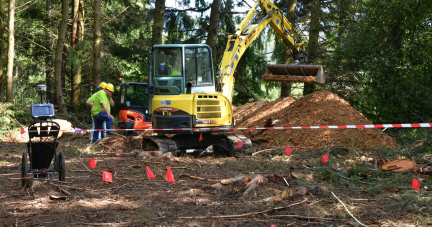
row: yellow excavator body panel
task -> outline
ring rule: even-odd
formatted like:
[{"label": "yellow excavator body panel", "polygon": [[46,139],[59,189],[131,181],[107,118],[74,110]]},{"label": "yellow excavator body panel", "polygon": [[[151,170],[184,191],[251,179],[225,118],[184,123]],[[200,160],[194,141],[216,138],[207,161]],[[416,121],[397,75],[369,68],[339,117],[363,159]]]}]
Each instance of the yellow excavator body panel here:
[{"label": "yellow excavator body panel", "polygon": [[[158,116],[193,116],[192,124],[188,126],[192,128],[215,127],[220,126],[232,126],[233,122],[233,116],[231,103],[223,96],[217,92],[211,93],[196,93],[190,94],[168,95],[158,95],[153,97],[152,102],[153,115]],[[175,126],[171,127],[175,129]]]}]

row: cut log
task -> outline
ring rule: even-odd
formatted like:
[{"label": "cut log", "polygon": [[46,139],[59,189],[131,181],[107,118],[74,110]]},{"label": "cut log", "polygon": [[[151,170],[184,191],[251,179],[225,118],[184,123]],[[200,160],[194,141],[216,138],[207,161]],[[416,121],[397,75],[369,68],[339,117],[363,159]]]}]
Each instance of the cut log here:
[{"label": "cut log", "polygon": [[[232,184],[237,182],[241,182],[246,184],[246,189],[242,196],[246,195],[256,188],[260,183],[267,182],[268,180],[265,175],[259,174],[240,174],[236,176],[237,177],[227,179],[223,179],[220,183],[223,185]],[[220,185],[216,184],[211,186],[215,188],[220,187]]]},{"label": "cut log", "polygon": [[397,159],[399,160],[394,160],[386,163],[381,166],[381,169],[385,171],[399,172],[403,172],[404,171],[409,170],[416,166],[416,164],[410,160],[404,159]]}]

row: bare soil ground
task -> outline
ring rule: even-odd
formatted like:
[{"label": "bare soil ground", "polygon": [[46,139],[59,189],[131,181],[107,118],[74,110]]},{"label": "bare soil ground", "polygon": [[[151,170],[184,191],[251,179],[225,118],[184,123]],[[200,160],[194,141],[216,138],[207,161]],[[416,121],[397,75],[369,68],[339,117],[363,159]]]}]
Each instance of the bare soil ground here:
[{"label": "bare soil ground", "polygon": [[[221,154],[184,155],[180,157],[151,155],[136,158],[136,153],[141,151],[141,138],[115,134],[94,147],[90,146],[89,134],[63,134],[58,151],[64,151],[66,158],[66,182],[54,181],[59,177],[53,173],[53,181],[45,181],[22,190],[20,178],[21,156],[26,150],[26,137],[17,133],[10,138],[1,138],[0,147],[0,226],[271,226],[362,226],[358,222],[370,226],[426,226],[432,224],[432,176],[420,170],[432,165],[431,144],[418,143],[402,148],[396,144],[395,140],[378,129],[338,129],[334,130],[269,130],[240,132],[254,138],[253,151],[255,155],[231,157]],[[343,100],[331,93],[325,92],[317,92],[297,100],[291,97],[273,101],[261,101],[236,108],[236,119],[238,127],[277,126],[294,126],[370,124],[370,122]],[[399,158],[410,158],[418,164],[414,170],[400,173],[382,171],[377,167],[385,159],[393,160]],[[422,186],[419,192],[410,188],[412,178],[421,179]],[[102,182],[102,170],[113,173],[113,183]],[[169,166],[172,170],[176,183],[166,182],[165,175]],[[155,180],[147,178],[146,169],[147,165],[156,176]],[[95,170],[88,167],[89,158],[95,159],[97,163]],[[285,145],[290,145],[294,149],[289,156],[283,152]],[[325,165],[321,161],[322,154],[330,154],[329,160]],[[242,176],[247,178],[239,181],[232,180]]]}]

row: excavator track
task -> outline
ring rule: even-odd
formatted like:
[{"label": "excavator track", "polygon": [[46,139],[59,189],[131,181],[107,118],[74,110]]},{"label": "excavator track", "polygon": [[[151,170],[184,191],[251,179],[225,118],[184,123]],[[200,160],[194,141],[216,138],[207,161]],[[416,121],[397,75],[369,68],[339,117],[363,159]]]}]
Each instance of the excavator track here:
[{"label": "excavator track", "polygon": [[[229,154],[229,156],[235,156],[240,154],[244,154],[248,155],[252,154],[252,143],[250,139],[245,136],[238,133],[231,133],[227,134],[223,134],[230,142],[231,143],[234,145],[233,148],[232,154]],[[239,149],[237,146],[239,141],[243,142],[242,143],[242,145]]]},{"label": "excavator track", "polygon": [[177,149],[176,142],[166,136],[144,136],[142,142],[142,149],[146,151],[161,151],[165,153],[167,152],[171,152],[175,154],[175,153]]},{"label": "excavator track", "polygon": [[[226,153],[230,156],[236,156],[242,154],[252,154],[252,144],[250,140],[246,137],[238,133],[216,133],[212,134],[208,133],[209,134],[202,134],[203,139],[200,142],[200,134],[191,134],[175,135],[171,137],[163,136],[144,136],[142,143],[142,149],[146,151],[154,151],[169,152],[176,154],[178,150],[195,149],[201,149],[203,150],[212,145],[215,152],[221,151]],[[242,145],[239,149],[237,146],[240,140]]]}]

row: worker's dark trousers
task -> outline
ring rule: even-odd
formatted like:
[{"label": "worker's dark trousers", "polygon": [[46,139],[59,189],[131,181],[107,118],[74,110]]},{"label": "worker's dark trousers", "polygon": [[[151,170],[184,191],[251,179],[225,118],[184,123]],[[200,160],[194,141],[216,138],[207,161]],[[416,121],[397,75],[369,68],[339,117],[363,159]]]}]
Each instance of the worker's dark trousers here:
[{"label": "worker's dark trousers", "polygon": [[[108,117],[108,115],[104,112],[99,112],[99,113],[94,116],[93,116],[95,124],[95,130],[97,130],[93,133],[93,144],[97,144],[99,139],[99,135],[100,131],[96,131],[102,129],[103,129],[103,123],[106,122],[106,129],[108,129],[108,130],[112,128],[112,125],[113,119]],[[101,138],[105,138],[105,133],[103,133]],[[108,135],[112,134],[111,132],[107,132]]]}]

